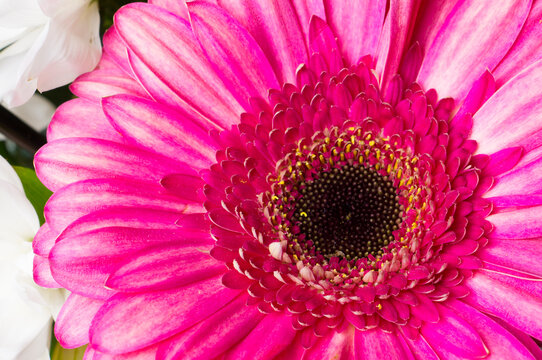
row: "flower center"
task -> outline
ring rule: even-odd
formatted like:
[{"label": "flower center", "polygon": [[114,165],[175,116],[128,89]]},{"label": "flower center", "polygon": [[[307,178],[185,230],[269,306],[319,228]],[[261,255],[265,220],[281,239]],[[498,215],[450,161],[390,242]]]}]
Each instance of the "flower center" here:
[{"label": "flower center", "polygon": [[328,259],[334,256],[344,257],[349,260],[371,255],[375,256],[383,254],[381,248],[387,245],[394,240],[393,231],[397,229],[401,221],[400,216],[401,209],[395,189],[391,181],[378,173],[375,169],[362,166],[347,165],[341,168],[335,168],[331,171],[319,173],[316,180],[298,183],[299,193],[291,220],[299,229],[300,234],[305,235],[305,242],[309,251],[313,249]]}]

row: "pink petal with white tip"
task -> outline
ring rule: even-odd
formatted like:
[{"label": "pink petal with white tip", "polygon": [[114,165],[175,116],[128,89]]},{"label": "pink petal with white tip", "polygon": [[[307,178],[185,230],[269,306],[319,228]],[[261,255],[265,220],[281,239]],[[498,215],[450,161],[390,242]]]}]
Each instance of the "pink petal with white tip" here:
[{"label": "pink petal with white tip", "polygon": [[[140,3],[133,3],[119,10],[115,16],[116,27],[121,37],[141,64],[132,62],[133,69],[138,78],[153,97],[158,101],[187,111],[192,107],[209,118],[213,122],[225,128],[237,119],[242,109],[226,89],[207,61],[195,37],[186,21],[158,7]],[[153,76],[146,76],[143,70],[150,72]],[[175,98],[169,95],[173,93]]]},{"label": "pink petal with white tip", "polygon": [[178,289],[159,292],[150,292],[132,295],[119,294],[108,300],[107,305],[101,308],[96,315],[90,329],[90,341],[97,350],[116,354],[139,350],[172,336],[198,323],[226,305],[239,292],[223,287],[219,276]]},{"label": "pink petal with white tip", "polygon": [[[121,179],[101,179],[97,180],[89,180],[71,184],[54,193],[45,206],[44,213],[49,225],[55,232],[60,233],[72,222],[83,216],[100,210],[111,209],[108,215],[97,213],[95,217],[96,221],[100,220],[98,216],[103,216],[106,222],[110,219],[134,219],[133,224],[139,221],[144,225],[152,220],[165,224],[179,217],[191,207],[181,201],[178,197],[171,194],[167,194],[159,184],[146,182],[132,181]],[[134,215],[138,210],[141,215]],[[122,215],[130,214],[126,217]]]},{"label": "pink petal with white tip", "polygon": [[68,138],[54,141],[41,148],[36,155],[36,172],[41,181],[50,189],[54,191],[73,182],[90,179],[105,178],[118,178],[123,177],[131,179],[139,179],[145,181],[158,181],[166,175],[173,172],[183,173],[194,170],[178,161],[171,160],[166,157],[137,148],[106,140],[86,138]]},{"label": "pink petal with white tip", "polygon": [[[81,137],[95,138],[109,140],[121,143],[124,141],[122,137],[111,125],[105,116],[100,103],[92,102],[81,98],[69,100],[58,107],[47,130],[47,138],[49,142],[62,138]],[[80,126],[83,122],[87,126]]]},{"label": "pink petal with white tip", "polygon": [[91,322],[99,308],[105,303],[101,300],[95,300],[72,293],[68,298],[62,308],[55,323],[55,335],[62,347],[71,349],[85,345],[89,342],[89,330]]},{"label": "pink petal with white tip", "polygon": [[[461,1],[457,3],[440,30],[431,46],[426,51],[426,55],[418,76],[418,80],[426,89],[435,88],[441,97],[452,97],[459,101],[463,99],[473,84],[483,73],[487,68],[491,70],[499,63],[513,43],[521,29],[529,11],[532,0],[518,0],[499,3],[488,0],[482,1]],[[495,33],[499,33],[499,42],[494,41]]]}]

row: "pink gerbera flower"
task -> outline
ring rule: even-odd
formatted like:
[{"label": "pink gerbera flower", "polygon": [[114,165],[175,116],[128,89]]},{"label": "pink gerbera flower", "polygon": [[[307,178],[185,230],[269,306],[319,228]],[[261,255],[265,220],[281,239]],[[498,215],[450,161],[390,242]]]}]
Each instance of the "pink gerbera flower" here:
[{"label": "pink gerbera flower", "polygon": [[104,35],[104,55],[97,70],[80,77],[71,87],[77,98],[59,107],[48,131],[49,143],[35,156],[39,177],[55,193],[45,208],[46,222],[35,240],[35,279],[42,286],[66,288],[72,292],[56,323],[55,334],[64,348],[89,344],[85,359],[472,359],[542,359],[542,353],[531,337],[542,339],[542,215],[542,50],[542,1],[308,1],[206,1],[156,0],[149,4],[133,3],[117,11],[114,26]]}]

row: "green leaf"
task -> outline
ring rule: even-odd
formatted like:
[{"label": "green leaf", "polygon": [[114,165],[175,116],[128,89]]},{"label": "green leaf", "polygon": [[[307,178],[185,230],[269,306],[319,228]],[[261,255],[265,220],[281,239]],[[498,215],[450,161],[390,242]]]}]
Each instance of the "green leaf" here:
[{"label": "green leaf", "polygon": [[14,168],[22,182],[25,193],[27,197],[30,201],[37,213],[41,224],[45,223],[43,212],[45,204],[49,198],[53,193],[45,187],[39,180],[36,175],[34,170],[27,168],[18,166],[14,166]]},{"label": "green leaf", "polygon": [[84,353],[87,347],[86,345],[75,349],[64,349],[57,341],[53,346],[51,353],[51,360],[83,360]]}]

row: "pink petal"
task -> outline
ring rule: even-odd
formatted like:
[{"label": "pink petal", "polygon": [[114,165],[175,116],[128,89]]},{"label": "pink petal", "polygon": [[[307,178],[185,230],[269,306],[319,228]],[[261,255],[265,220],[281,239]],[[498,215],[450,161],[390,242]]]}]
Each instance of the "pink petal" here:
[{"label": "pink petal", "polygon": [[[96,350],[91,345],[88,347],[86,352],[89,352],[89,348],[92,352],[92,360],[145,360],[156,359],[156,355],[158,348],[158,344],[151,346],[142,349],[127,353],[119,354],[104,353]],[[85,357],[83,360],[87,360]]]},{"label": "pink petal", "polygon": [[164,360],[170,360],[177,359],[181,356],[185,358],[195,359],[204,358],[212,359],[222,354],[234,345],[245,338],[264,317],[255,306],[246,306],[246,296],[240,296],[215,313],[204,321],[164,343],[160,348],[158,352],[157,357]]},{"label": "pink petal", "polygon": [[104,51],[118,67],[122,69],[129,77],[133,77],[133,73],[128,61],[127,52],[127,48],[125,44],[119,35],[115,25],[113,25],[104,33],[103,37]]},{"label": "pink petal", "polygon": [[[99,216],[103,215],[105,220],[112,218],[118,220],[119,214],[128,213],[129,218],[136,219],[135,222],[148,223],[153,218],[163,224],[168,221],[179,217],[181,213],[187,210],[188,206],[180,201],[178,197],[170,194],[166,194],[158,184],[120,179],[102,179],[98,180],[89,180],[76,183],[67,186],[54,193],[45,206],[44,213],[50,227],[59,233],[78,218],[99,210],[112,209],[109,216],[97,213],[93,221],[101,221]],[[138,211],[142,211],[141,216],[132,214]],[[148,214],[154,211],[154,216]]]},{"label": "pink petal", "polygon": [[487,217],[487,220],[491,222],[495,227],[494,231],[490,233],[490,237],[494,238],[515,239],[527,239],[531,238],[542,237],[542,218],[540,217],[542,206],[533,206],[535,207],[523,208],[508,212],[493,214]]},{"label": "pink petal", "polygon": [[201,203],[206,200],[203,190],[204,181],[198,176],[179,174],[172,174],[164,177],[160,182],[160,183],[166,190],[175,194],[185,201],[197,203]]},{"label": "pink petal", "polygon": [[115,271],[126,259],[154,246],[162,246],[173,243],[178,246],[189,245],[190,241],[182,242],[185,235],[182,229],[176,230],[161,230],[124,227],[104,227],[71,236],[61,235],[49,256],[53,277],[65,287],[76,293],[97,299],[101,299],[111,295],[112,291],[104,286],[109,275]]},{"label": "pink petal", "polygon": [[325,59],[330,73],[335,74],[343,67],[341,55],[337,44],[335,35],[331,30],[326,22],[320,18],[315,16],[310,20],[309,31],[309,49],[311,53],[317,53]]},{"label": "pink petal", "polygon": [[56,282],[52,276],[51,272],[50,263],[48,258],[36,255],[33,260],[33,278],[35,283],[43,287],[52,288],[62,288],[62,286]]},{"label": "pink petal", "polygon": [[90,330],[90,341],[96,349],[103,352],[122,353],[142,349],[176,334],[196,324],[226,305],[238,292],[226,288],[221,284],[220,277],[216,277],[181,288],[159,292],[149,292],[141,294],[131,295],[119,294],[108,300],[107,305],[101,308],[95,317]]},{"label": "pink petal", "polygon": [[179,244],[175,243],[170,246],[152,249],[131,257],[114,272],[110,276],[105,283],[107,287],[124,292],[140,292],[152,290],[166,290],[174,287],[178,287],[203,280],[221,274],[227,270],[224,264],[213,259],[206,250],[204,246],[193,246],[179,247]]},{"label": "pink petal", "polygon": [[54,329],[56,338],[63,347],[71,349],[85,345],[89,342],[89,330],[91,322],[99,308],[105,303],[101,300],[95,300],[81,296],[72,293],[65,302],[57,318]]},{"label": "pink petal", "polygon": [[441,315],[441,320],[437,323],[427,323],[421,326],[421,333],[427,341],[439,356],[444,359],[448,358],[449,354],[458,358],[483,358],[488,354],[488,350],[478,332],[466,321],[456,313],[439,304],[438,308]]},{"label": "pink petal", "polygon": [[542,116],[542,102],[540,102],[540,84],[542,80],[542,60],[539,60],[506,83],[482,106],[474,116],[474,121],[471,138],[479,142],[479,146],[477,152],[486,154],[494,152],[506,147],[517,146],[522,146],[528,151],[542,145],[541,123],[535,120]]},{"label": "pink petal", "polygon": [[185,1],[173,0],[149,0],[148,3],[161,7],[185,19],[188,19],[188,10]]},{"label": "pink petal", "polygon": [[518,163],[521,158],[523,154],[523,149],[520,147],[510,147],[499,151],[489,156],[489,161],[484,170],[484,175],[490,176],[494,176],[499,175],[508,171],[512,169]]},{"label": "pink petal", "polygon": [[[488,0],[473,2],[462,1],[457,3],[440,30],[430,48],[426,49],[426,55],[418,76],[418,80],[426,90],[432,88],[436,89],[440,97],[452,97],[459,101],[463,99],[473,84],[483,73],[487,68],[491,70],[498,64],[513,43],[527,16],[530,8],[531,0],[516,0],[503,3],[498,3]],[[499,34],[499,41],[495,41],[494,34]]]},{"label": "pink petal", "polygon": [[[511,325],[524,332],[539,339],[542,339],[542,300],[509,284],[506,284],[491,277],[483,272],[480,271],[475,273],[473,277],[465,280],[465,284],[471,291],[471,293],[464,301],[475,308],[494,315],[506,321]],[[534,282],[535,286],[540,286],[538,282]]]},{"label": "pink petal", "polygon": [[494,93],[496,89],[495,79],[491,73],[487,69],[479,79],[475,81],[465,98],[463,104],[454,117],[458,119],[467,115],[468,114],[474,114]]},{"label": "pink petal", "polygon": [[319,360],[326,359],[349,360],[353,360],[355,355],[354,346],[354,335],[355,331],[353,327],[351,327],[341,332],[334,331],[332,330],[330,334],[321,338],[314,346],[307,350],[303,356],[303,360]]},{"label": "pink petal", "polygon": [[435,352],[433,348],[429,345],[425,339],[421,334],[417,334],[416,338],[412,339],[404,335],[404,338],[416,359],[431,360],[440,360],[439,356]]},{"label": "pink petal", "polygon": [[289,345],[296,335],[296,331],[292,327],[292,320],[290,315],[279,313],[273,313],[265,316],[263,320],[236,346],[225,354],[224,360],[251,359],[271,359]]},{"label": "pink petal", "polygon": [[[139,3],[133,3],[120,9],[115,16],[115,21],[118,32],[134,55],[140,61],[132,61],[132,65],[138,78],[154,98],[160,102],[187,111],[192,107],[215,123],[222,127],[226,127],[237,121],[242,109],[228,92],[207,61],[187,22],[160,8],[151,5]],[[147,72],[153,76],[146,76]]]},{"label": "pink petal", "polygon": [[45,186],[53,191],[74,182],[90,179],[123,177],[145,181],[158,181],[169,173],[185,173],[189,168],[181,163],[157,154],[133,147],[106,140],[86,138],[68,138],[54,141],[42,147],[35,157],[36,173]]},{"label": "pink petal", "polygon": [[418,42],[423,50],[425,51],[430,48],[436,36],[449,15],[452,11],[459,0],[431,0],[433,1],[426,2],[421,6],[417,15],[415,28],[413,33],[412,42]]},{"label": "pink petal", "polygon": [[[49,142],[62,138],[81,137],[95,138],[115,141],[121,143],[123,142],[123,138],[111,125],[103,113],[101,105],[98,103],[79,98],[68,101],[59,106],[52,119],[47,131],[47,138]],[[80,126],[83,122],[86,126]]]},{"label": "pink petal", "polygon": [[356,65],[362,56],[369,55],[376,56],[378,42],[384,21],[384,17],[386,8],[386,1],[382,0],[374,1],[362,1],[348,2],[344,1],[324,0],[327,16],[327,21],[329,25],[338,38],[338,42],[343,55],[351,65]]},{"label": "pink petal", "polygon": [[501,62],[494,71],[498,86],[507,82],[523,69],[529,66],[536,61],[542,58],[542,28],[540,25],[540,20],[542,17],[542,2],[535,0],[523,27],[515,42]]},{"label": "pink petal", "polygon": [[508,239],[491,239],[486,247],[476,254],[483,260],[501,266],[525,272],[542,278],[542,263],[534,254],[538,254],[542,253],[542,241],[539,239],[526,240]]},{"label": "pink petal", "polygon": [[533,359],[532,355],[529,351],[516,337],[490,318],[484,315],[470,306],[458,300],[449,300],[444,304],[454,312],[466,320],[475,330],[480,336],[487,347],[491,358],[498,359],[518,359]]},{"label": "pink petal", "polygon": [[355,343],[354,347],[356,352],[356,359],[361,360],[381,360],[384,358],[391,360],[405,360],[410,359],[414,360],[414,356],[405,341],[402,335],[398,333],[391,333],[383,332],[380,328],[364,331],[356,331],[355,336]]},{"label": "pink petal", "polygon": [[115,129],[121,133],[129,144],[165,155],[173,159],[177,159],[200,168],[206,168],[216,162],[216,146],[208,133],[208,127],[204,128],[204,124],[197,123],[197,119],[191,118],[185,114],[174,111],[170,108],[155,102],[145,100],[127,95],[119,95],[104,99],[102,103],[105,115],[109,118]]},{"label": "pink petal", "polygon": [[515,167],[512,171],[495,178],[495,186],[487,192],[483,197],[490,197],[512,195],[539,194],[542,189],[542,146],[526,154]]},{"label": "pink petal", "polygon": [[87,99],[91,101],[98,102],[101,98],[113,95],[122,94],[130,94],[142,97],[149,97],[138,83],[127,75],[122,69],[109,69],[100,69],[84,74],[79,77],[70,85],[70,89],[73,94],[79,97]]},{"label": "pink petal", "polygon": [[396,73],[398,72],[403,53],[407,50],[407,42],[413,26],[415,17],[420,4],[420,1],[410,0],[391,0],[390,5],[379,40],[379,44],[376,68],[377,72],[380,76],[383,91],[387,88],[387,84]]},{"label": "pink petal", "polygon": [[308,42],[309,36],[309,28],[310,20],[313,15],[317,16],[322,19],[326,19],[325,9],[324,7],[323,0],[291,0],[292,4],[294,5],[301,28],[303,30],[305,38]]},{"label": "pink petal", "polygon": [[33,252],[38,255],[47,257],[51,249],[55,243],[58,234],[50,228],[49,223],[46,222],[38,231],[34,238],[32,242]]},{"label": "pink petal", "polygon": [[210,61],[227,88],[245,109],[249,109],[248,98],[253,97],[267,98],[267,91],[273,88],[278,89],[279,85],[272,69],[262,50],[254,39],[240,24],[223,10],[207,3],[194,1],[187,3],[190,14],[191,23],[195,34]]},{"label": "pink petal", "polygon": [[531,353],[535,359],[542,359],[542,350],[539,346],[533,339],[533,338],[519,330],[510,325],[504,321],[498,318],[491,316],[490,317],[505,329],[507,330],[517,338]]},{"label": "pink petal", "polygon": [[307,51],[303,33],[292,4],[286,1],[271,2],[264,0],[245,1],[229,0],[221,0],[220,5],[224,8],[246,28],[260,46],[270,63],[280,83],[288,82],[294,84],[296,79],[296,70],[299,65],[308,61]]}]

